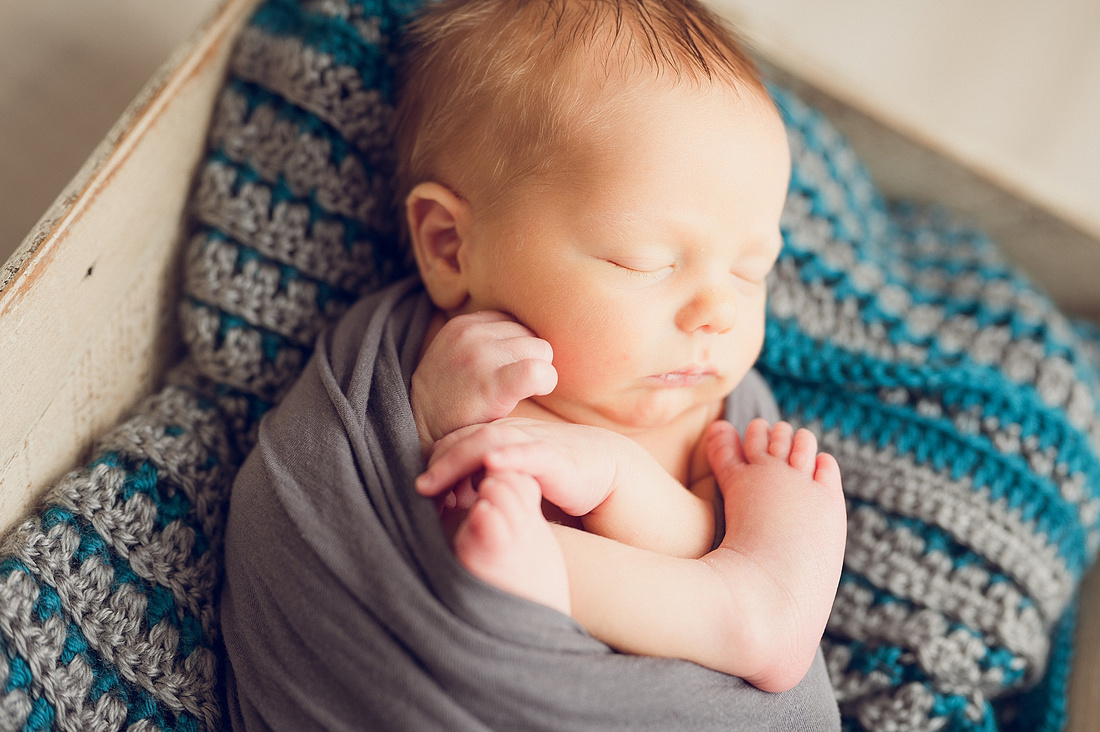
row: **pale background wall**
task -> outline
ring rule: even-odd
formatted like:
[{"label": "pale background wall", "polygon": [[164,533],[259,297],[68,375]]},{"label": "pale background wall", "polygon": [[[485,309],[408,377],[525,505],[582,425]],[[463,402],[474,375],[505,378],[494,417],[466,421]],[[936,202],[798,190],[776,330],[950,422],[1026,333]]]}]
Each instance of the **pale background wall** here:
[{"label": "pale background wall", "polygon": [[218,5],[218,0],[0,0],[0,263],[6,260],[148,79],[176,45]]},{"label": "pale background wall", "polygon": [[1089,0],[712,0],[712,4],[740,25],[758,49],[825,90],[951,154],[985,174],[1062,214],[1094,237],[1100,238],[1100,1]]},{"label": "pale background wall", "polygon": [[[758,48],[831,92],[902,127],[1063,214],[1096,236],[1100,232],[1100,79],[1100,2],[1089,0],[925,0],[918,2],[885,2],[877,0],[712,0],[713,5],[739,22]],[[0,0],[0,262],[4,261],[142,85],[173,48],[217,4],[217,0]]]}]

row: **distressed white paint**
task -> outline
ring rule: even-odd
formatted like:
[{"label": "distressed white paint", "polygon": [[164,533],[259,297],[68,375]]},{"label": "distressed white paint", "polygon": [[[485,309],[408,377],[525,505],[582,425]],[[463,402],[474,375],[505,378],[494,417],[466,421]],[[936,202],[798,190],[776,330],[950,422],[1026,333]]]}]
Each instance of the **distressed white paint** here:
[{"label": "distressed white paint", "polygon": [[41,490],[84,457],[93,439],[114,423],[157,384],[166,364],[179,353],[174,325],[182,210],[201,151],[215,94],[221,83],[232,37],[254,0],[229,0],[207,27],[157,73],[0,272],[0,482],[0,530],[31,507]]}]

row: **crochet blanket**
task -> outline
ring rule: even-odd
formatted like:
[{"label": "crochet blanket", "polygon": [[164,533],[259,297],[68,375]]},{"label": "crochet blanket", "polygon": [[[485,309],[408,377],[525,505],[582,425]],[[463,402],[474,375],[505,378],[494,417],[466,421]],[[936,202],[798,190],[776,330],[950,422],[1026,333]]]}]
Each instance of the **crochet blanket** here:
[{"label": "crochet blanket", "polygon": [[[837,706],[821,655],[799,685],[779,695],[760,691],[739,679],[684,661],[619,654],[587,635],[570,617],[495,589],[462,570],[445,539],[433,503],[416,493],[412,484],[425,465],[407,391],[435,308],[415,276],[366,297],[321,337],[299,380],[262,423],[256,448],[248,455],[232,488],[221,618],[227,654],[228,709],[235,729],[330,730],[621,730],[633,732],[679,730],[781,730],[823,732],[840,728]],[[746,379],[728,399],[727,414],[741,430],[768,405],[768,418],[777,418],[766,387],[758,377]]]},{"label": "crochet blanket", "polygon": [[[845,471],[850,520],[845,572],[824,643],[831,678],[848,728],[1057,730],[1063,725],[1077,586],[1096,555],[1100,506],[1100,334],[1065,318],[978,233],[958,225],[940,212],[886,204],[845,140],[818,114],[776,88],[788,127],[795,167],[784,223],[786,247],[772,279],[768,337],[758,367],[770,382],[785,417],[815,429]],[[409,271],[396,247],[388,191],[391,162],[385,131],[390,111],[393,42],[414,0],[266,0],[241,34],[211,127],[210,145],[193,198],[194,234],[187,246],[181,314],[189,356],[164,389],[104,438],[93,460],[54,485],[40,510],[7,535],[0,551],[0,730],[215,730],[222,726],[217,608],[226,493],[260,419],[298,374],[321,327],[366,292]]]}]

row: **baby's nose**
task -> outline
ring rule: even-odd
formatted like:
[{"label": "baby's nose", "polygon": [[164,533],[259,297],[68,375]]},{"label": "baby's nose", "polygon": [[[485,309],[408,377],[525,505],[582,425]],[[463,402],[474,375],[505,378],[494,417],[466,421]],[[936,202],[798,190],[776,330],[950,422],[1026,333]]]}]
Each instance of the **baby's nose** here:
[{"label": "baby's nose", "polygon": [[685,332],[693,332],[699,330],[709,333],[720,334],[730,331],[734,326],[736,319],[736,306],[734,294],[718,287],[710,287],[698,292],[677,314],[676,325]]}]

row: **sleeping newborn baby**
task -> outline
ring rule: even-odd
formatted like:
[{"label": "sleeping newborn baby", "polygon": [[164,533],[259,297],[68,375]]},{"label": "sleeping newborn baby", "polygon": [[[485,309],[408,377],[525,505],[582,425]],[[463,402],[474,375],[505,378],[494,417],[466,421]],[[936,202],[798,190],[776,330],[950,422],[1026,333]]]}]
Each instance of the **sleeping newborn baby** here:
[{"label": "sleeping newborn baby", "polygon": [[763,343],[766,279],[782,247],[779,225],[790,169],[784,126],[747,58],[710,14],[691,0],[456,0],[431,6],[411,27],[397,120],[400,199],[419,273],[364,297],[320,336],[298,380],[260,422],[256,443],[235,477],[227,520],[220,606],[228,713],[233,729],[586,730],[840,729],[839,711],[818,644],[837,588],[845,539],[845,509],[837,463],[818,451],[815,436],[782,422],[768,388],[752,367]]},{"label": "sleeping newborn baby", "polygon": [[424,285],[436,308],[411,385],[412,408],[428,467],[415,487],[436,500],[455,554],[471,573],[509,592],[570,614],[592,635],[624,653],[682,658],[739,677],[768,692],[796,686],[814,660],[839,580],[845,540],[845,511],[839,467],[808,431],[756,418],[740,434],[728,420],[734,391],[762,415],[775,405],[753,366],[763,342],[767,276],[783,246],[779,226],[789,175],[789,154],[782,121],[748,58],[722,26],[692,0],[661,2],[464,0],[432,6],[412,27],[398,111],[399,181],[409,238]]}]

